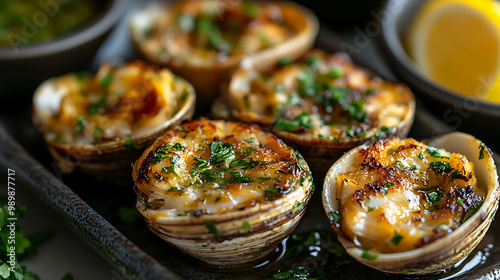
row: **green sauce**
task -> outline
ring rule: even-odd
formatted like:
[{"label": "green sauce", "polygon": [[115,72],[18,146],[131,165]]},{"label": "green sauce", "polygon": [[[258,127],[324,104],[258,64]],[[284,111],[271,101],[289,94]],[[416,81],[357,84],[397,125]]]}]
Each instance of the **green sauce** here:
[{"label": "green sauce", "polygon": [[75,30],[89,22],[94,16],[98,9],[96,1],[76,0],[43,0],[39,1],[27,0],[0,0],[0,46],[11,46],[15,47],[20,45],[44,41],[56,38],[67,33]]}]

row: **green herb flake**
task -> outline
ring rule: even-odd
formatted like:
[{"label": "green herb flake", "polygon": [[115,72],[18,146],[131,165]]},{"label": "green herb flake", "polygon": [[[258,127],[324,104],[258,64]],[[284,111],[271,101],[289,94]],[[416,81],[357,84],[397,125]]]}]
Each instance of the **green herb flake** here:
[{"label": "green herb flake", "polygon": [[74,130],[76,134],[77,133],[79,133],[84,130],[83,129],[87,123],[87,122],[83,116],[82,115],[78,115],[76,121],[77,119],[77,123]]},{"label": "green herb flake", "polygon": [[255,139],[253,136],[252,138],[250,138],[243,140],[244,142],[249,143],[254,143]]},{"label": "green herb flake", "polygon": [[484,144],[481,142],[479,145],[479,159],[483,159],[484,158],[484,154],[485,148]]},{"label": "green herb flake", "polygon": [[463,202],[462,199],[457,199],[456,201],[458,205],[463,206]]},{"label": "green herb flake", "polygon": [[438,161],[436,162],[431,162],[430,165],[430,169],[434,170],[437,173],[448,173],[452,171],[453,169],[448,162],[444,161]]},{"label": "green herb flake", "polygon": [[376,92],[377,91],[373,88],[369,88],[365,91],[365,95],[368,96]]},{"label": "green herb flake", "polygon": [[306,64],[312,69],[310,70],[316,71],[319,65],[320,59],[318,56],[314,55],[307,58],[306,59]]},{"label": "green herb flake", "polygon": [[137,146],[133,141],[133,139],[127,139],[123,140],[124,142],[125,151],[128,152],[135,151],[139,148]]},{"label": "green herb flake", "polygon": [[363,249],[363,253],[361,257],[368,260],[374,260],[379,256],[376,254],[372,254],[370,251],[365,249],[364,251]]},{"label": "green herb flake", "polygon": [[338,222],[341,220],[342,216],[340,212],[338,211],[332,211],[331,210],[330,215],[333,221]]},{"label": "green herb flake", "polygon": [[213,234],[217,239],[219,242],[223,240],[222,235],[221,237],[213,221],[211,220],[206,220],[205,223],[206,228],[208,229],[209,233]]},{"label": "green herb flake", "polygon": [[280,189],[276,188],[269,188],[265,189],[265,194],[266,198],[268,196],[273,196],[279,193],[280,193]]},{"label": "green herb flake", "polygon": [[101,138],[104,134],[104,130],[101,128],[96,126],[94,129],[93,136],[96,140],[97,139]]},{"label": "green herb flake", "polygon": [[420,160],[423,160],[424,158],[423,154],[421,153],[420,152],[418,156]]},{"label": "green herb flake", "polygon": [[384,187],[394,186],[395,184],[392,182],[386,182],[385,184],[384,182]]},{"label": "green herb flake", "polygon": [[177,151],[181,151],[186,148],[185,146],[180,143],[176,143],[172,146],[172,150],[173,149]]},{"label": "green herb flake", "polygon": [[440,201],[444,196],[444,194],[439,191],[435,191],[427,193],[426,192],[427,199],[430,201],[428,202],[434,203]]},{"label": "green herb flake", "polygon": [[252,182],[254,181],[250,178],[241,174],[240,172],[231,172],[231,174],[233,177],[233,182],[240,183],[247,183]]},{"label": "green herb flake", "polygon": [[248,232],[249,228],[250,230],[250,225],[248,221],[244,221],[242,225],[242,228],[243,232]]},{"label": "green herb flake", "polygon": [[99,83],[102,87],[106,87],[110,85],[112,81],[112,75],[108,73],[109,74],[104,75],[99,81]]},{"label": "green herb flake", "polygon": [[220,202],[221,197],[217,197],[215,200],[215,202],[216,204],[219,200]]},{"label": "green herb flake", "polygon": [[273,178],[270,177],[258,177],[259,180],[269,180]]},{"label": "green herb flake", "polygon": [[451,174],[451,180],[453,181],[457,178],[461,176],[463,176],[463,175],[460,171],[456,170]]},{"label": "green herb flake", "polygon": [[301,208],[303,204],[303,202],[296,201],[296,202],[293,208],[291,213],[292,213],[293,216],[300,208],[301,210]]},{"label": "green herb flake", "polygon": [[367,212],[371,212],[375,210],[375,208],[373,207],[368,207]]},{"label": "green herb flake", "polygon": [[403,238],[404,236],[399,234],[395,229],[394,234],[394,235],[391,239],[391,243],[396,246],[398,245]]},{"label": "green herb flake", "polygon": [[87,113],[90,115],[94,115],[99,113],[104,109],[105,105],[105,98],[102,98],[99,102],[91,104],[89,106],[87,110]]},{"label": "green herb flake", "polygon": [[243,13],[246,17],[253,18],[254,18],[258,15],[259,9],[259,8],[256,4],[249,0],[250,1],[244,1],[242,9]]},{"label": "green herb flake", "polygon": [[344,71],[342,69],[338,68],[337,68],[335,69],[334,69],[325,74],[326,77],[331,78],[338,78],[343,76],[344,75]]},{"label": "green herb flake", "polygon": [[466,220],[467,220],[478,211],[478,209],[482,206],[483,202],[481,202],[479,203],[473,207],[469,208],[465,216],[462,221],[463,224]]},{"label": "green herb flake", "polygon": [[233,150],[233,146],[229,143],[223,143],[219,141],[215,141],[211,143],[211,152],[210,161],[212,164],[216,164],[232,157],[234,153]]},{"label": "green herb flake", "polygon": [[432,157],[437,158],[447,158],[449,157],[443,156],[441,155],[438,148],[437,148],[430,146],[426,149],[426,152],[432,156]]},{"label": "green herb flake", "polygon": [[311,129],[314,127],[310,121],[310,116],[307,112],[302,112],[300,115],[295,118],[295,120],[278,119],[274,125],[275,129],[283,131],[292,132],[293,132],[300,128]]},{"label": "green herb flake", "polygon": [[403,274],[408,274],[412,272],[414,272],[417,270],[415,269],[405,269],[400,273]]},{"label": "green herb flake", "polygon": [[497,212],[497,209],[495,209],[495,210],[491,217],[491,221],[494,221],[495,220],[495,216]]},{"label": "green herb flake", "polygon": [[290,58],[284,57],[280,59],[277,63],[278,66],[286,66],[291,64],[292,62],[292,60]]}]

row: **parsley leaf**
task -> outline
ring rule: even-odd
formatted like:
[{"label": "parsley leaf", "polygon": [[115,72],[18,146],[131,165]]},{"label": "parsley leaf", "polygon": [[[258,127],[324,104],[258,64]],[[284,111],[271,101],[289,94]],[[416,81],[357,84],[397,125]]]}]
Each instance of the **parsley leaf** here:
[{"label": "parsley leaf", "polygon": [[438,161],[436,162],[431,162],[430,165],[430,169],[434,170],[437,173],[448,173],[452,171],[453,169],[448,162],[444,161]]},{"label": "parsley leaf", "polygon": [[397,246],[403,238],[403,236],[397,233],[396,229],[394,232],[394,236],[392,237],[391,242],[393,245]]},{"label": "parsley leaf", "polygon": [[310,116],[307,112],[302,112],[300,115],[295,118],[295,120],[278,119],[275,124],[274,127],[279,130],[290,132],[293,132],[300,128],[312,129],[313,127],[312,123],[310,121]]},{"label": "parsley leaf", "polygon": [[211,143],[211,148],[210,163],[215,164],[219,163],[233,156],[234,152],[233,151],[233,146],[229,143],[223,143],[219,141],[215,141]]},{"label": "parsley leaf", "polygon": [[362,258],[369,260],[375,260],[378,256],[377,254],[373,254],[368,250],[363,250]]}]

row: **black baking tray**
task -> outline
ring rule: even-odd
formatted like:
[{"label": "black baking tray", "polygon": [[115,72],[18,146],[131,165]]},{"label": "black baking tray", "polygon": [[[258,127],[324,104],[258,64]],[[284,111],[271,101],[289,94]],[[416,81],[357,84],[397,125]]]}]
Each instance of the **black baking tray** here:
[{"label": "black baking tray", "polygon": [[[267,279],[279,270],[283,271],[300,265],[309,267],[312,271],[319,267],[322,261],[336,262],[336,256],[324,252],[318,255],[310,254],[302,254],[294,258],[284,257],[287,247],[286,241],[266,260],[255,268],[228,270],[206,267],[166,243],[162,239],[151,233],[144,222],[127,223],[121,220],[116,213],[121,206],[133,207],[136,198],[132,188],[132,178],[129,185],[117,186],[94,179],[78,172],[68,176],[61,175],[46,149],[43,139],[35,130],[31,121],[30,100],[23,106],[16,107],[4,105],[0,117],[0,161],[6,166],[15,170],[27,180],[29,189],[54,209],[97,251],[110,261],[125,274],[134,279]],[[427,279],[495,279],[500,273],[500,240],[495,232],[500,231],[500,218],[492,222],[490,229],[481,243],[467,258],[445,274],[421,277]],[[317,231],[327,234],[328,246],[338,247],[339,245],[328,223],[321,204],[322,175],[315,174],[316,189],[305,215],[295,231],[296,234],[307,234],[313,231]],[[127,37],[126,19],[124,19],[101,49],[94,63],[94,68],[103,61],[126,61],[136,58]],[[426,110],[425,104],[417,102],[416,118],[409,136],[421,140],[451,131],[444,122]],[[371,43],[363,47],[361,51],[352,55],[355,62],[372,70],[386,79],[396,80],[379,52],[374,38]],[[389,278],[402,279],[407,276],[384,274],[353,261],[339,267],[338,271],[333,274],[336,279],[378,279]],[[322,24],[316,45],[330,52],[338,51],[343,43],[348,44],[353,42],[355,34],[352,29],[333,32]],[[200,107],[195,115],[203,115],[208,109]],[[499,162],[498,154],[494,159]],[[129,13],[138,7],[132,7]],[[333,277],[331,272],[328,277]]]}]

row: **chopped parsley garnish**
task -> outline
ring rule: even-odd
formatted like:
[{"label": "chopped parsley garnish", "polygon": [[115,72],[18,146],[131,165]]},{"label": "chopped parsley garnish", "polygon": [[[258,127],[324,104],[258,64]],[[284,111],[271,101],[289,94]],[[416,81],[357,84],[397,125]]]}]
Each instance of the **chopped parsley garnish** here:
[{"label": "chopped parsley garnish", "polygon": [[307,112],[303,112],[293,120],[279,119],[276,122],[274,126],[276,129],[284,131],[291,132],[295,131],[300,128],[312,129],[313,127],[312,123],[310,121],[310,116]]},{"label": "chopped parsley garnish", "polygon": [[421,153],[420,152],[418,156],[420,160],[423,160],[424,158],[423,154]]},{"label": "chopped parsley garnish", "polygon": [[292,213],[293,216],[302,206],[303,204],[303,202],[296,201],[296,202],[293,208],[291,213]]},{"label": "chopped parsley garnish", "polygon": [[441,200],[444,196],[444,194],[439,191],[434,191],[432,192],[426,193],[427,199],[428,197],[429,202],[434,203],[435,203]]},{"label": "chopped parsley garnish", "polygon": [[384,182],[384,187],[394,186],[395,184],[392,182],[386,182],[385,184]]},{"label": "chopped parsley garnish", "polygon": [[362,258],[369,260],[375,260],[378,256],[377,254],[373,254],[368,250],[364,249],[366,250],[363,250]]},{"label": "chopped parsley garnish", "polygon": [[485,148],[484,144],[481,142],[479,145],[479,159],[483,159],[484,158],[484,154]]},{"label": "chopped parsley garnish", "polygon": [[112,75],[108,73],[99,80],[99,84],[103,87],[106,87],[110,85],[112,81]]},{"label": "chopped parsley garnish", "polygon": [[206,222],[205,220],[205,225],[209,232],[215,236],[219,242],[223,240],[222,235],[221,237],[213,221],[211,220],[207,220]]},{"label": "chopped parsley garnish", "polygon": [[231,45],[223,38],[222,33],[218,25],[210,20],[205,18],[199,18],[195,24],[195,28],[198,33],[198,38],[202,38],[202,41],[206,41],[205,47],[208,49],[216,49],[216,50],[229,52],[231,49]]},{"label": "chopped parsley garnish", "polygon": [[249,138],[242,141],[249,143],[254,143],[255,139],[253,136],[252,138]]},{"label": "chopped parsley garnish", "polygon": [[341,220],[342,216],[340,212],[338,211],[332,211],[331,210],[330,215],[333,221],[339,222]]},{"label": "chopped parsley garnish", "polygon": [[211,143],[211,150],[210,163],[215,164],[216,164],[225,160],[233,156],[233,147],[231,144],[227,143],[223,143],[218,141],[215,141]]},{"label": "chopped parsley garnish", "polygon": [[167,166],[169,167],[164,167],[162,168],[162,172],[167,174],[171,173],[175,175],[177,177],[179,176],[175,170],[175,167],[173,166]]},{"label": "chopped parsley garnish", "polygon": [[373,207],[369,207],[369,205],[367,211],[370,212],[375,210],[375,208]]},{"label": "chopped parsley garnish", "polygon": [[77,123],[74,130],[76,134],[77,133],[80,133],[83,129],[87,123],[87,122],[83,116],[82,115],[78,115],[77,118]]},{"label": "chopped parsley garnish", "polygon": [[465,216],[462,221],[463,224],[466,220],[467,220],[478,211],[478,209],[482,206],[483,202],[481,202],[476,205],[468,209],[468,210]]},{"label": "chopped parsley garnish", "polygon": [[180,143],[176,143],[172,146],[172,150],[173,149],[177,151],[181,151],[186,148],[185,146]]},{"label": "chopped parsley garnish", "polygon": [[314,96],[315,92],[316,92],[315,87],[315,80],[314,73],[309,69],[307,69],[299,74],[297,78],[298,82],[299,89],[299,94],[302,96]]},{"label": "chopped parsley garnish", "polygon": [[251,1],[245,1],[243,2],[242,11],[244,16],[251,18],[255,18],[257,15],[259,11],[259,9],[257,5]]},{"label": "chopped parsley garnish", "polygon": [[444,161],[438,161],[436,162],[431,162],[430,165],[430,169],[434,170],[437,173],[448,173],[452,171],[453,169],[448,162]]},{"label": "chopped parsley garnish", "polygon": [[338,78],[343,76],[344,74],[343,70],[339,68],[335,69],[334,69],[325,74],[324,75],[329,78]]},{"label": "chopped parsley garnish", "polygon": [[215,202],[216,204],[219,200],[220,202],[221,197],[217,197],[215,200]]},{"label": "chopped parsley garnish", "polygon": [[263,180],[269,180],[273,178],[269,177],[258,177],[258,179]]},{"label": "chopped parsley garnish", "polygon": [[243,232],[248,232],[249,228],[250,230],[250,225],[248,221],[244,221],[242,225],[242,228]]},{"label": "chopped parsley garnish", "polygon": [[440,150],[434,147],[430,146],[426,149],[426,152],[432,156],[432,157],[437,158],[449,158],[445,156],[443,156],[441,155],[439,151]]},{"label": "chopped parsley garnish", "polygon": [[307,58],[305,62],[313,71],[316,71],[318,67],[320,59],[318,56],[314,55]]},{"label": "chopped parsley garnish", "polygon": [[93,136],[93,137],[97,139],[101,138],[104,134],[104,130],[101,128],[96,126],[94,129]]},{"label": "chopped parsley garnish", "polygon": [[273,196],[281,192],[280,189],[276,188],[268,188],[266,189],[265,190],[265,194],[266,198],[268,196]]},{"label": "chopped parsley garnish", "polygon": [[87,112],[89,115],[94,115],[100,113],[103,108],[104,110],[105,104],[105,98],[102,98],[99,102],[95,103],[92,104],[88,107]]},{"label": "chopped parsley garnish", "polygon": [[292,62],[292,60],[286,57],[282,58],[277,62],[278,67],[279,66],[283,66],[290,65]]},{"label": "chopped parsley garnish", "polygon": [[401,236],[395,229],[394,234],[393,238],[392,236],[391,243],[396,246],[397,246],[403,238],[402,234]]},{"label": "chopped parsley garnish", "polygon": [[355,119],[360,122],[365,122],[368,116],[367,117],[367,112],[363,109],[364,105],[365,104],[363,100],[358,100],[353,102],[350,104],[342,106],[344,110],[348,112],[349,116],[351,119]]},{"label": "chopped parsley garnish", "polygon": [[463,206],[463,202],[462,199],[457,199],[456,201],[458,205]]},{"label": "chopped parsley garnish", "polygon": [[456,170],[451,174],[451,180],[453,181],[458,177],[463,176],[463,175],[460,171]]},{"label": "chopped parsley garnish", "polygon": [[317,136],[321,139],[327,139],[332,141],[337,142],[339,141],[339,137],[337,136],[333,136],[329,135],[325,136],[321,134],[320,134]]},{"label": "chopped parsley garnish", "polygon": [[127,139],[123,140],[124,142],[124,147],[126,152],[135,151],[137,150],[137,146],[133,141],[133,139]]},{"label": "chopped parsley garnish", "polygon": [[231,172],[231,174],[233,177],[233,182],[240,183],[247,183],[252,182],[254,181],[250,178],[246,176],[244,176],[239,172]]}]

